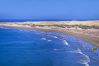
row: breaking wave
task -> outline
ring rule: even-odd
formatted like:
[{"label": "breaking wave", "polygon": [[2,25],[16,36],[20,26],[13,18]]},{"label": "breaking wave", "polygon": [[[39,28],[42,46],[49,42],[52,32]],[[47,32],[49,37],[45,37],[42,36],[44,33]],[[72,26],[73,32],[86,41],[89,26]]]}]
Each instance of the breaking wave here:
[{"label": "breaking wave", "polygon": [[81,58],[78,62],[78,63],[83,64],[86,66],[89,66],[88,62],[89,64],[90,60],[89,56],[88,56],[85,54],[79,49],[72,51],[69,52],[78,53],[81,55],[78,57],[82,57]]},{"label": "breaking wave", "polygon": [[69,45],[67,41],[65,40],[63,40],[63,43],[68,46]]},{"label": "breaking wave", "polygon": [[59,38],[57,36],[53,36],[53,38]]},{"label": "breaking wave", "polygon": [[41,40],[46,40],[46,38],[41,38]]}]

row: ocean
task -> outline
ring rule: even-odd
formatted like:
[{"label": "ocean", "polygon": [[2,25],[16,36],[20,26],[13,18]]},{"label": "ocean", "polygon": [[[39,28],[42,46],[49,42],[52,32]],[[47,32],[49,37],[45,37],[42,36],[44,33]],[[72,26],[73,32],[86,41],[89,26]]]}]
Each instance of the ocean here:
[{"label": "ocean", "polygon": [[94,46],[88,42],[87,42],[83,39],[78,38],[70,35],[65,35],[61,33],[53,32],[46,32],[38,30],[28,29],[13,28],[5,27],[0,27],[0,66],[99,66],[99,49],[98,49],[95,51],[94,52],[91,50]]}]

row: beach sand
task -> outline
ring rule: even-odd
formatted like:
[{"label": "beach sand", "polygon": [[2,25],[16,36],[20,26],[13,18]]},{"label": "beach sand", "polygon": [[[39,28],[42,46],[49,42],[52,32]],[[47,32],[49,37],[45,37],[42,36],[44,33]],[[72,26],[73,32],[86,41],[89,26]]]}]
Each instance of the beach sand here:
[{"label": "beach sand", "polygon": [[89,42],[99,48],[99,29],[81,29],[77,28],[79,29],[72,28],[66,29],[68,28],[63,28],[49,27],[45,26],[47,27],[41,27],[35,26],[37,27],[33,27],[26,25],[21,24],[23,25],[20,24],[19,26],[17,23],[12,24],[14,23],[9,23],[7,24],[1,23],[0,26],[3,26],[17,28],[24,28],[31,29],[40,30],[48,32],[59,32],[65,34],[71,35],[82,39],[88,42]]},{"label": "beach sand", "polygon": [[[86,33],[89,32],[90,32],[90,30],[84,33],[83,32],[82,30],[78,30],[78,33],[77,30],[71,30],[61,29],[57,29],[43,28],[36,28],[37,30],[41,30],[49,32],[58,32],[68,35],[66,34],[74,36],[78,38],[82,38],[81,39],[86,41],[94,45],[99,48],[99,34],[98,36],[91,34],[93,35]],[[35,28],[34,27],[34,29],[35,29]],[[80,31],[80,32],[79,33],[79,31]]]}]

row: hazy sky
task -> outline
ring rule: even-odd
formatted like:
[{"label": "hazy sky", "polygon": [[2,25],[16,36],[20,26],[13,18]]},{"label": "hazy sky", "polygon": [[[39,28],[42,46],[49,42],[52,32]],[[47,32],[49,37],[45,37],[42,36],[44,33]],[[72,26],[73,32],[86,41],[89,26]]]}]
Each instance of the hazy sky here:
[{"label": "hazy sky", "polygon": [[70,20],[68,19],[73,20],[78,20],[76,19],[80,20],[79,19],[81,20],[86,19],[90,20],[88,19],[99,19],[99,0],[0,0],[0,20],[11,19],[25,19],[40,20],[66,20],[64,19]]}]

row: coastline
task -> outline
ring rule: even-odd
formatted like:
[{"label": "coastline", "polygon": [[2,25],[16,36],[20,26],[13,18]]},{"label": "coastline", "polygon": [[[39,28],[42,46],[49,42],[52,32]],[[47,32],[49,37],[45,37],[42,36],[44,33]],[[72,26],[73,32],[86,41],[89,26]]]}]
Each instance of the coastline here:
[{"label": "coastline", "polygon": [[[80,38],[83,40],[84,40],[92,44],[98,48],[99,48],[99,39],[98,41],[99,37],[91,36],[90,35],[85,33],[86,34],[82,33],[76,31],[78,30],[69,30],[62,28],[58,28],[44,27],[36,27],[24,26],[20,25],[22,26],[15,25],[17,26],[13,25],[15,26],[7,25],[3,25],[3,27],[11,27],[16,28],[20,28],[24,29],[22,28],[28,29],[41,30],[41,31],[50,32],[57,32],[62,33],[68,35],[66,34],[70,35]],[[2,26],[1,24],[0,27]]]},{"label": "coastline", "polygon": [[98,48],[99,48],[99,39],[98,41],[99,37],[93,37],[89,35],[82,34],[78,33],[75,33],[70,31],[57,29],[48,29],[44,28],[46,29],[38,28],[36,29],[39,30],[40,30],[48,32],[57,32],[62,33],[67,35],[71,35],[81,39],[90,43]]}]

